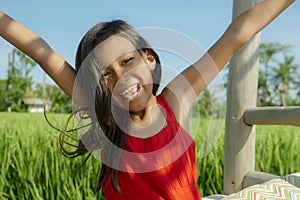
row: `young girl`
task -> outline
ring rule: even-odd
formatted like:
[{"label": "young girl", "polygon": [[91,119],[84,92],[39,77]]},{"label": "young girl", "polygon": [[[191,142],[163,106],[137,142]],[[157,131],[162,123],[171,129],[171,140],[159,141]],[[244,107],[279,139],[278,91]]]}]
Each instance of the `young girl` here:
[{"label": "young girl", "polygon": [[241,47],[275,18],[293,2],[293,0],[266,0],[247,11],[234,20],[218,41],[208,50],[206,54],[176,77],[157,95],[161,74],[160,60],[157,54],[137,32],[124,21],[119,20],[97,24],[82,38],[77,51],[75,70],[60,56],[52,50],[44,40],[34,33],[2,12],[0,12],[0,33],[2,37],[36,61],[62,89],[67,94],[78,104],[87,110],[92,122],[91,126],[80,140],[76,151],[64,153],[71,155],[79,155],[102,148],[101,156],[102,164],[98,185],[98,189],[102,188],[107,199],[202,199],[197,189],[197,168],[195,158],[195,144],[187,132],[187,123],[189,112],[194,100],[199,94]]}]

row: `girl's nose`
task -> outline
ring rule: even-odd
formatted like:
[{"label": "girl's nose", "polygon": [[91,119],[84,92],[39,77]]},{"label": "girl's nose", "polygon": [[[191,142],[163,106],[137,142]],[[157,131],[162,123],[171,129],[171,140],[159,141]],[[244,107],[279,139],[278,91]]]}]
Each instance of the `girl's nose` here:
[{"label": "girl's nose", "polygon": [[118,79],[117,79],[119,83],[126,84],[130,81],[130,77],[128,73],[126,72],[122,72],[124,73],[120,73],[118,76]]},{"label": "girl's nose", "polygon": [[128,68],[121,67],[119,67],[115,69],[115,73],[117,81],[120,81],[125,82],[129,81],[130,77],[130,70],[132,70],[132,68],[126,67]]}]

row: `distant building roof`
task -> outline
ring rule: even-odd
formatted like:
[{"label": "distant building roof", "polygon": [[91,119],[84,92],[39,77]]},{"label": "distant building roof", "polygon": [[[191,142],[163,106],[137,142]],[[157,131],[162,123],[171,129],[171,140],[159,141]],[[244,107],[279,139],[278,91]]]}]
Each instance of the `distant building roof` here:
[{"label": "distant building roof", "polygon": [[37,98],[26,98],[24,99],[23,100],[24,104],[27,105],[45,105],[49,103],[49,101],[45,99]]}]

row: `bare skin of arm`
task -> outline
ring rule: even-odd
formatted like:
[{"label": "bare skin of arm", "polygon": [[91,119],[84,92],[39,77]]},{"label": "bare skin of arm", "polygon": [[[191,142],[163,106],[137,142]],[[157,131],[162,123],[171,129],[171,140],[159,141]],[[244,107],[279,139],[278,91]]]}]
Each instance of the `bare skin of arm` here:
[{"label": "bare skin of arm", "polygon": [[13,19],[1,11],[0,12],[0,35],[6,40],[14,46],[22,51],[27,55],[37,62],[43,69],[57,84],[68,96],[72,98],[72,93],[76,74],[73,68],[59,55],[54,51],[51,48],[44,40],[28,28]]},{"label": "bare skin of arm", "polygon": [[163,94],[170,106],[180,124],[184,124],[189,115],[189,111],[195,99],[207,86],[218,73],[242,46],[246,44],[248,41],[265,27],[294,2],[294,0],[265,0],[237,17],[229,26],[222,36],[219,39],[207,52],[207,53],[196,62],[185,70],[174,79],[169,84],[163,91]]}]

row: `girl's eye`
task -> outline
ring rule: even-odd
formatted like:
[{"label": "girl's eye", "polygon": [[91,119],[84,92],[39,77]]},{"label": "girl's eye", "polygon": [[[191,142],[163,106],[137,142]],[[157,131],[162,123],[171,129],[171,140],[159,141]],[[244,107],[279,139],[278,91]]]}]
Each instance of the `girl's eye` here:
[{"label": "girl's eye", "polygon": [[121,65],[123,66],[126,65],[131,62],[134,58],[132,57],[127,59],[126,59],[122,61]]},{"label": "girl's eye", "polygon": [[109,72],[104,72],[101,74],[101,78],[106,78],[110,75],[112,74]]}]

